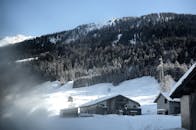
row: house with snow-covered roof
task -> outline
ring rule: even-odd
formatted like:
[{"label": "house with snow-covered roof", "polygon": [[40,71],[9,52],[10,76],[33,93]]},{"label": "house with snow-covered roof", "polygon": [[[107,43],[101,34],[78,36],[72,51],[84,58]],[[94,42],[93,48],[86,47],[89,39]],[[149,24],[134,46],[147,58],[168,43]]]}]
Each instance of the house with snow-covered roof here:
[{"label": "house with snow-covered roof", "polygon": [[110,114],[131,115],[141,115],[141,111],[140,104],[137,102],[125,96],[118,94],[114,94],[112,95],[108,95],[86,103],[77,107],[62,109],[60,112],[60,116],[64,117],[68,117],[87,116],[91,116],[94,114],[99,114],[103,115]]},{"label": "house with snow-covered roof", "polygon": [[154,101],[156,104],[157,102],[157,114],[172,115],[179,114],[180,112],[180,100],[178,99],[174,99],[170,98],[168,93],[164,92],[160,92],[159,94]]},{"label": "house with snow-covered roof", "polygon": [[180,98],[181,100],[181,113],[182,127],[187,129],[190,130],[196,130],[196,63],[194,64],[193,64],[191,68],[181,77],[175,85],[173,89],[170,94],[170,97],[173,98]]},{"label": "house with snow-covered roof", "polygon": [[129,98],[119,94],[115,95],[112,95],[103,97],[96,100],[94,100],[82,105],[79,107],[80,111],[80,114],[85,114],[83,113],[90,114],[103,114],[101,115],[108,114],[113,114],[130,115],[141,115],[141,111],[140,104],[137,102]]}]

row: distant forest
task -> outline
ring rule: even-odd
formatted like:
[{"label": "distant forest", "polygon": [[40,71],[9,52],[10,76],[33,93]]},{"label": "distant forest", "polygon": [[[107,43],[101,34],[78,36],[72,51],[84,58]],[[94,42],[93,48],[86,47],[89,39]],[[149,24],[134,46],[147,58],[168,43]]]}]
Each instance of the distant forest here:
[{"label": "distant forest", "polygon": [[[101,26],[94,24],[88,24],[79,26],[72,30],[51,34],[39,37],[16,44],[1,48],[0,49],[0,72],[5,75],[0,80],[0,84],[12,84],[6,79],[12,77],[13,82],[26,77],[28,82],[27,75],[35,75],[35,77],[41,81],[52,80],[59,80],[63,83],[70,80],[74,80],[74,87],[81,87],[99,83],[108,82],[112,83],[116,85],[125,80],[143,76],[153,76],[160,81],[160,75],[161,71],[160,66],[160,59],[163,58],[163,64],[162,68],[165,76],[167,75],[171,76],[174,80],[178,80],[182,75],[196,60],[196,15],[191,15],[167,13],[162,13],[158,14],[152,14],[139,17],[126,17],[110,21],[106,24]],[[17,63],[14,61],[33,57],[38,57],[38,60],[34,60],[22,63]],[[18,77],[11,76],[13,73],[18,74]],[[14,69],[9,69],[14,67]]]}]

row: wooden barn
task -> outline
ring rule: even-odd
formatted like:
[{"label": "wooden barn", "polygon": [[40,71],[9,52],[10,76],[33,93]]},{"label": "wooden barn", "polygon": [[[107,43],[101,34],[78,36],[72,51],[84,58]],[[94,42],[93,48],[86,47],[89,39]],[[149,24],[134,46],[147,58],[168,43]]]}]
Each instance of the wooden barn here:
[{"label": "wooden barn", "polygon": [[80,114],[85,114],[83,113],[92,114],[103,114],[101,115],[108,114],[112,114],[129,115],[141,115],[141,110],[140,105],[139,103],[128,98],[122,95],[113,95],[111,96],[107,96],[102,98],[96,99],[98,100],[91,101],[81,106],[80,107]]},{"label": "wooden barn", "polygon": [[170,97],[173,98],[180,98],[181,100],[181,111],[182,127],[187,129],[190,130],[196,130],[196,62],[179,80],[175,85],[174,88],[171,93]]},{"label": "wooden barn", "polygon": [[167,93],[160,92],[158,96],[157,97],[154,102],[157,103],[157,114],[171,115],[175,115],[180,113],[180,100],[178,99],[174,99],[170,98],[169,94]]}]

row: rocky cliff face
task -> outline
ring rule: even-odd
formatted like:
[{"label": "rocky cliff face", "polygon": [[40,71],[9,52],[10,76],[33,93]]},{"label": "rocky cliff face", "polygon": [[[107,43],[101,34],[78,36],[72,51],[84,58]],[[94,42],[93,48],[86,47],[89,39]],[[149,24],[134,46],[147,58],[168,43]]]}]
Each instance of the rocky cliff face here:
[{"label": "rocky cliff face", "polygon": [[[111,20],[102,25],[92,24],[81,25],[72,30],[52,34],[39,37],[9,46],[0,48],[0,52],[1,66],[6,64],[13,65],[15,64],[30,67],[32,72],[34,72],[39,75],[45,80],[47,79],[53,80],[57,79],[63,82],[70,80],[75,80],[74,87],[80,87],[105,82],[110,82],[117,84],[125,80],[142,76],[149,75],[154,76],[158,79],[160,79],[160,71],[163,70],[165,75],[171,75],[176,81],[196,59],[196,15],[191,15],[167,13],[161,13],[159,14],[152,14],[139,17],[127,17]],[[32,60],[28,60],[25,62],[16,62],[17,60],[26,59],[28,58],[33,58]],[[162,58],[164,63],[160,68],[160,58]]]}]

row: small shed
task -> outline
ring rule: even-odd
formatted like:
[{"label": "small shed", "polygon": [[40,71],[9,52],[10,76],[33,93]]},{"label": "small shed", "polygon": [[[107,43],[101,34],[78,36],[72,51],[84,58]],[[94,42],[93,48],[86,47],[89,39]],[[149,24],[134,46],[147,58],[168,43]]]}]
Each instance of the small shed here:
[{"label": "small shed", "polygon": [[158,96],[157,97],[154,102],[157,103],[157,114],[171,115],[175,115],[180,113],[180,100],[178,99],[174,99],[170,98],[168,93],[166,93],[160,92]]},{"label": "small shed", "polygon": [[122,95],[110,95],[112,96],[108,96],[100,98],[96,100],[91,101],[81,106],[80,107],[80,112],[81,114],[85,113],[92,114],[103,114],[101,115],[108,114],[112,114],[129,115],[141,115],[141,110],[140,105],[139,103],[128,98]]},{"label": "small shed", "polygon": [[180,98],[181,100],[181,111],[182,127],[187,129],[190,130],[196,130],[196,63],[194,64],[193,64],[191,68],[181,77],[175,85],[172,91],[171,92],[170,97],[173,98]]},{"label": "small shed", "polygon": [[78,108],[67,108],[69,109],[64,109],[60,110],[60,116],[63,117],[78,117],[79,116],[78,113],[79,115]]}]

